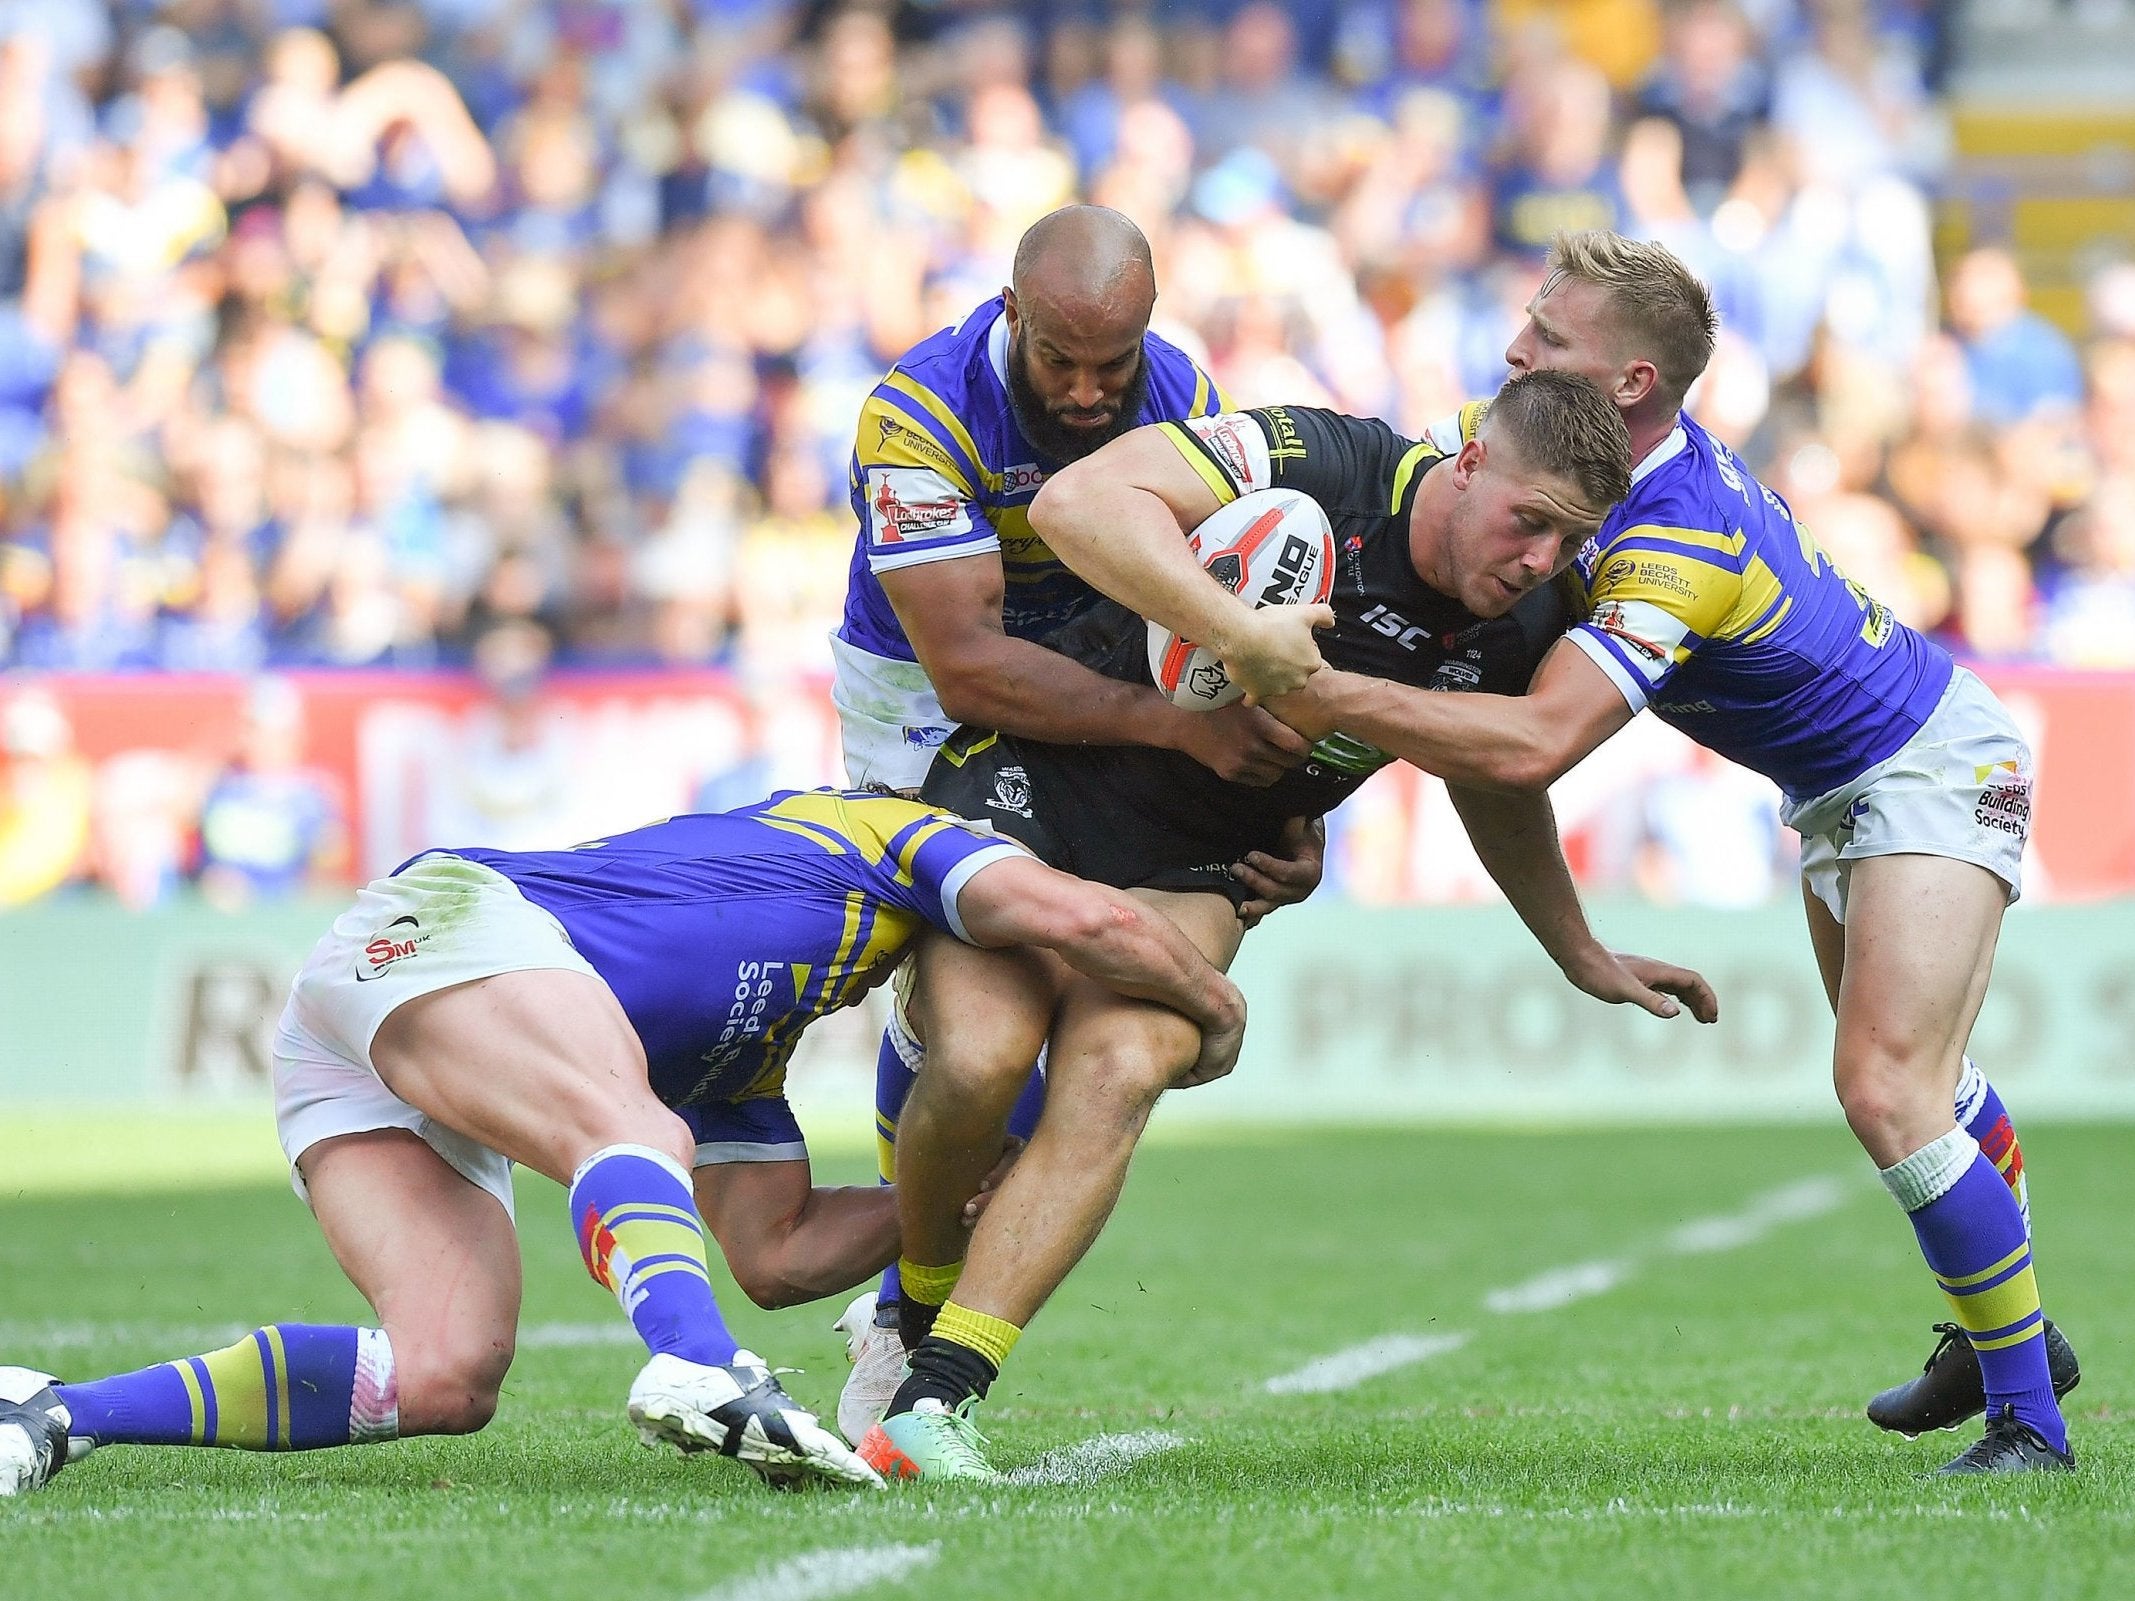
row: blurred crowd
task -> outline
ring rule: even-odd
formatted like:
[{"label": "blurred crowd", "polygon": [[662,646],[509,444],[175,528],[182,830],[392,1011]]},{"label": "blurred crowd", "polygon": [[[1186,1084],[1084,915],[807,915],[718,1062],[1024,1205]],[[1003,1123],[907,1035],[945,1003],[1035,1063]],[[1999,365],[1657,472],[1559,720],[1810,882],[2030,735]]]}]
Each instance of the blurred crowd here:
[{"label": "blurred crowd", "polygon": [[534,623],[566,663],[731,663],[752,676],[822,666],[851,548],[844,468],[859,398],[900,351],[997,290],[1025,225],[1077,195],[1134,215],[1157,247],[1161,329],[1196,352],[1237,401],[1324,401],[1414,428],[1500,381],[1501,352],[1556,229],[1601,223],[1666,240],[1714,282],[1728,330],[1696,409],[1792,498],[1840,563],[1908,617],[1978,655],[2127,665],[2135,648],[2135,266],[2100,274],[2086,349],[2034,314],[2011,256],[1975,251],[1938,282],[1926,198],[1943,161],[1951,5],[1933,0],[1160,0],[1155,4],[801,4],[783,0],[0,0],[0,666],[95,670],[461,664],[490,627]]},{"label": "blurred crowd", "polygon": [[[1948,166],[1949,0],[1101,0],[1025,6],[745,0],[0,0],[0,669],[221,671],[476,664],[485,638],[541,662],[624,666],[723,663],[760,685],[823,669],[852,551],[845,468],[860,399],[900,352],[998,290],[1024,227],[1077,196],[1133,215],[1156,247],[1160,330],[1196,354],[1237,402],[1327,403],[1417,429],[1501,381],[1503,352],[1558,229],[1602,225],[1666,241],[1714,284],[1726,331],[1693,408],[1790,499],[1840,565],[1905,617],[1976,658],[2135,666],[2135,264],[2096,272],[2080,343],[2036,313],[2013,255],[1979,248],[1937,269],[1929,201]],[[95,871],[145,903],[177,868],[218,879],[204,804],[274,838],[280,884],[328,869],[342,852],[335,800],[315,776],[295,785],[271,688],[228,775],[195,775],[188,846]],[[58,733],[35,704],[4,731],[17,790],[45,751],[46,813],[82,820]]]}]

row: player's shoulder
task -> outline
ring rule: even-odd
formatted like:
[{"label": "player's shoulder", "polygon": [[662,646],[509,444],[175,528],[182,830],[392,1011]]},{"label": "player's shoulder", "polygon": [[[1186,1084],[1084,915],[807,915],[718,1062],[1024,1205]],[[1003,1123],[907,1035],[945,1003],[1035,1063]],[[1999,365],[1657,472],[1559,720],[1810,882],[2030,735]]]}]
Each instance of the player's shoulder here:
[{"label": "player's shoulder", "polygon": [[1143,346],[1148,379],[1142,417],[1145,422],[1175,421],[1216,414],[1224,409],[1224,398],[1216,383],[1189,353],[1152,329],[1144,335]]},{"label": "player's shoulder", "polygon": [[1725,448],[1686,419],[1635,472],[1630,493],[1609,517],[1600,540],[1604,548],[1657,538],[1697,536],[1691,543],[1739,554],[1746,509],[1761,491]]}]

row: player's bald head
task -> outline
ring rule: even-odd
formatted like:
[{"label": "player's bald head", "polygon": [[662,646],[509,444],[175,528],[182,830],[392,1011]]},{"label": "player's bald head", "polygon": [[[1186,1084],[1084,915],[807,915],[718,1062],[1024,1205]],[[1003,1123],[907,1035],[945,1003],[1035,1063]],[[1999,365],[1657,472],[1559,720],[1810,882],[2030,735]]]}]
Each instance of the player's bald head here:
[{"label": "player's bald head", "polygon": [[1156,295],[1152,251],[1142,231],[1123,213],[1098,205],[1073,205],[1053,211],[1037,221],[1023,234],[1014,259],[1011,286],[1020,314],[1047,323],[1062,320],[1085,325],[1130,323],[1145,329]]}]

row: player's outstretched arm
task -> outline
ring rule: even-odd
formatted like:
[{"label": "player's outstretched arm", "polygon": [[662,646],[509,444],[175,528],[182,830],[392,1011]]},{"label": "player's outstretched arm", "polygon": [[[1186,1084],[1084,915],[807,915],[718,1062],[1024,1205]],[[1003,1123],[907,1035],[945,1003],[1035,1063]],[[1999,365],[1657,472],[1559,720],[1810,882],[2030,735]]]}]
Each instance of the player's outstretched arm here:
[{"label": "player's outstretched arm", "polygon": [[1160,427],[1145,425],[1053,475],[1041,489],[1029,511],[1032,527],[1062,561],[1090,584],[1138,614],[1215,651],[1253,703],[1297,688],[1323,664],[1311,632],[1334,621],[1327,606],[1252,608],[1205,574],[1182,534],[1203,522],[1220,504],[1215,493]]},{"label": "player's outstretched arm", "polygon": [[1266,714],[1248,707],[1201,714],[1175,707],[1152,687],[1109,678],[1058,651],[1006,634],[1003,623],[1005,575],[999,552],[985,552],[881,572],[880,581],[951,721],[1057,744],[1145,745],[1182,751],[1229,781],[1261,786],[1272,783],[1304,756],[1306,743]]},{"label": "player's outstretched arm", "polygon": [[1456,784],[1507,790],[1542,791],[1628,722],[1635,711],[1601,669],[1576,645],[1560,640],[1542,661],[1527,695],[1431,692],[1360,675],[1328,671],[1315,676],[1301,691],[1270,704],[1269,709],[1309,740],[1337,729]]},{"label": "player's outstretched arm", "polygon": [[1481,861],[1540,944],[1575,986],[1602,1001],[1635,1004],[1660,1017],[1675,1017],[1685,1005],[1701,1023],[1716,1022],[1719,1006],[1709,983],[1695,971],[1606,949],[1592,934],[1563,854],[1549,797],[1544,793],[1490,791],[1451,785],[1448,792]]},{"label": "player's outstretched arm", "polygon": [[971,943],[989,947],[1023,945],[1052,950],[1076,970],[1122,994],[1168,1006],[1194,1022],[1203,1032],[1203,1049],[1187,1081],[1198,1083],[1227,1074],[1235,1063],[1245,1027],[1246,1008],[1242,994],[1168,917],[1122,892],[1084,881],[1024,857],[996,861],[976,871],[957,896],[958,913]]}]

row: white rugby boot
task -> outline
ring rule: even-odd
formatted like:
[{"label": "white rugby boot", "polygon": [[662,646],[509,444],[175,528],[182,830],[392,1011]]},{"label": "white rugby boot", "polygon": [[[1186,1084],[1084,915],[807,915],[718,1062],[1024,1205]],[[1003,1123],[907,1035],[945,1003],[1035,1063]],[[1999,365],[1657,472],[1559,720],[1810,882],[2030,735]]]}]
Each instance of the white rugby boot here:
[{"label": "white rugby boot", "polygon": [[741,1349],[730,1364],[707,1366],[665,1353],[653,1355],[631,1386],[627,1412],[645,1445],[672,1444],[685,1452],[715,1452],[744,1462],[772,1484],[785,1487],[811,1476],[837,1483],[881,1487],[881,1478],[783,1390],[774,1374],[757,1355]]},{"label": "white rugby boot", "polygon": [[906,1374],[906,1353],[896,1324],[877,1322],[878,1291],[869,1290],[855,1297],[832,1327],[846,1336],[846,1355],[852,1367],[838,1398],[837,1425],[848,1441],[857,1446],[884,1414]]},{"label": "white rugby boot", "polygon": [[33,1369],[0,1366],[0,1499],[24,1495],[43,1487],[69,1460],[70,1413],[51,1388],[54,1377]]}]

